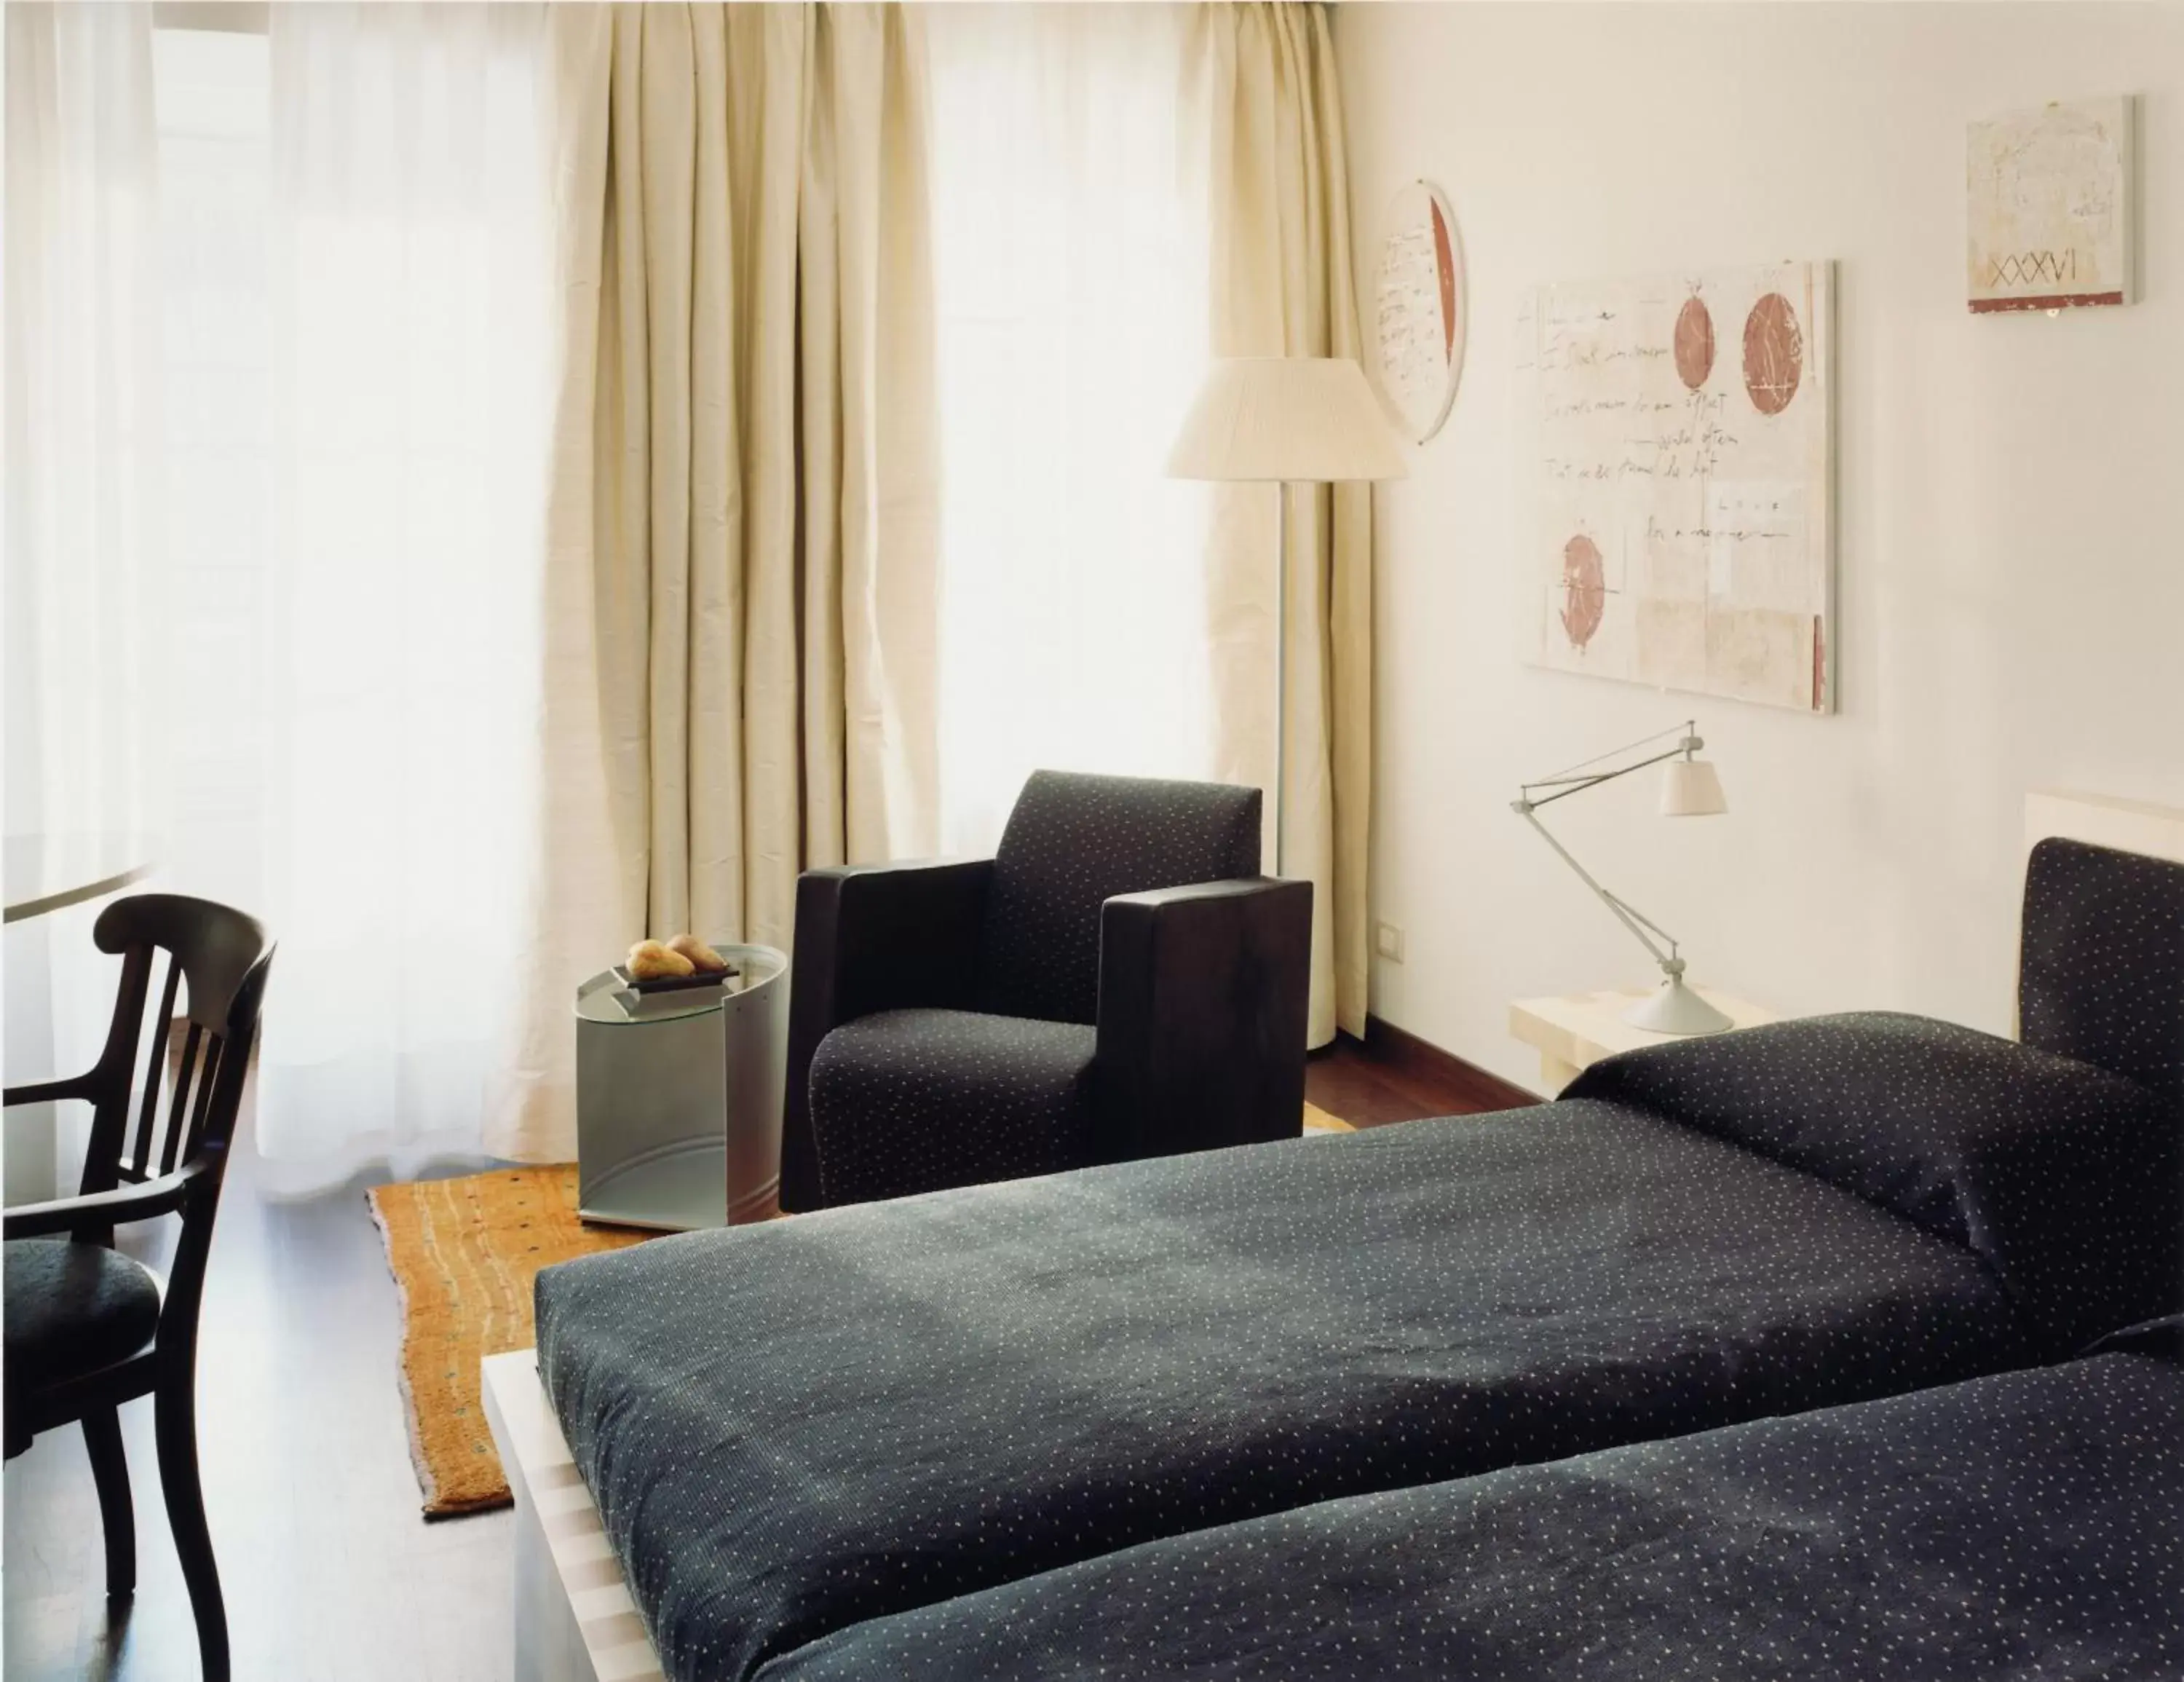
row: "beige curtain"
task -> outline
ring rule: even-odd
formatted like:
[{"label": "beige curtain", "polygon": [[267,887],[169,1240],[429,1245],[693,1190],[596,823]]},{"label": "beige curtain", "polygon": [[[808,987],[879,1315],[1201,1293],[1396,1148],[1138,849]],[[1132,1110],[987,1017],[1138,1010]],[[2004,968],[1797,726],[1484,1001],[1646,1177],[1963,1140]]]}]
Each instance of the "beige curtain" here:
[{"label": "beige curtain", "polygon": [[555,7],[560,295],[566,314],[549,513],[543,801],[545,844],[530,933],[532,1001],[512,1088],[496,1107],[489,1145],[507,1156],[549,1161],[573,1155],[568,1005],[573,986],[643,935],[677,932],[787,946],[798,872],[806,866],[933,851],[937,825],[934,605],[938,486],[923,71],[916,15],[892,5],[655,5]]},{"label": "beige curtain", "polygon": [[[1212,334],[1213,355],[1359,356],[1340,102],[1326,7],[1317,4],[1211,4],[1195,8],[1187,96],[1206,145],[1205,192],[1212,224]],[[1290,488],[1287,660],[1288,750],[1284,769],[1284,873],[1315,883],[1314,957],[1310,1016],[1311,1044],[1363,1031],[1368,987],[1367,875],[1371,774],[1371,505],[1369,486]],[[1263,783],[1275,738],[1269,636],[1273,619],[1274,504],[1265,486],[1220,487],[1208,565],[1220,774]]]}]

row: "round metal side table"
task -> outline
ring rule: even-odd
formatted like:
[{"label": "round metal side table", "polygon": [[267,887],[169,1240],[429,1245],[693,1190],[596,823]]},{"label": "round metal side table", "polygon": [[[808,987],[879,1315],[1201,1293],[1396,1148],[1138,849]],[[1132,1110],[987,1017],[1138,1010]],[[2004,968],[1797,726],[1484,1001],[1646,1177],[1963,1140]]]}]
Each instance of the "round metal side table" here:
[{"label": "round metal side table", "polygon": [[784,1096],[788,1005],[787,959],[774,948],[714,942],[735,972],[719,987],[637,994],[612,970],[591,977],[578,988],[576,1008],[580,1216],[589,1221],[678,1231],[768,1219],[777,1211],[780,1134]]}]

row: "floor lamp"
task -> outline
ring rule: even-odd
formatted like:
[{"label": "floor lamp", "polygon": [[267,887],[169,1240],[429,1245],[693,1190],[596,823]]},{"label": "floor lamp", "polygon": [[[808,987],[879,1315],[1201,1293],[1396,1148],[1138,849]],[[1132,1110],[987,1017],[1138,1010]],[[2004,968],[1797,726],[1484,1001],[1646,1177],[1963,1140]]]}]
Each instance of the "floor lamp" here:
[{"label": "floor lamp", "polygon": [[1283,870],[1283,785],[1286,745],[1287,487],[1289,484],[1386,480],[1407,476],[1406,461],[1358,364],[1348,358],[1233,358],[1213,361],[1167,459],[1168,476],[1203,481],[1271,482],[1275,486],[1275,752],[1270,799],[1275,833],[1274,875]]}]

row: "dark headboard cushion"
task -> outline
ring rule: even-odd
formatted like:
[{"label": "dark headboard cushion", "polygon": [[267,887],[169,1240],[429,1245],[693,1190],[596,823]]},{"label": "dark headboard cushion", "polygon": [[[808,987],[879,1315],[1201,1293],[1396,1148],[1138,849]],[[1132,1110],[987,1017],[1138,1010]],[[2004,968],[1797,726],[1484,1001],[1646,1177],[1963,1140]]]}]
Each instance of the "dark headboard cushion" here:
[{"label": "dark headboard cushion", "polygon": [[2059,838],[2037,843],[2029,860],[2023,916],[2020,990],[2020,1038],[2025,1044],[2120,1073],[2184,1106],[2184,865]]},{"label": "dark headboard cushion", "polygon": [[1869,1012],[1806,1018],[1635,1050],[1591,1065],[1562,1095],[1633,1106],[1772,1158],[1880,1206],[1986,1260],[2053,1356],[2066,1356],[2112,1328],[2184,1307],[2184,1132],[2169,1100],[2126,1076],[1951,1023],[1899,1013]]}]

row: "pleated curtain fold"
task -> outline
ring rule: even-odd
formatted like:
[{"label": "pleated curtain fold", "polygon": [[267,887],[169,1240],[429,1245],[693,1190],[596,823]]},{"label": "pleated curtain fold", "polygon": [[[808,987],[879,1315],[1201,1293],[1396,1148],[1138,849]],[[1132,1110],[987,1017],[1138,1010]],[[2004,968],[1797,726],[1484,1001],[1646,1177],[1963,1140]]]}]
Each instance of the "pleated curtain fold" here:
[{"label": "pleated curtain fold", "polygon": [[[1318,3],[1195,6],[1186,71],[1186,108],[1205,150],[1204,200],[1211,219],[1211,343],[1214,356],[1361,356],[1361,332],[1354,288],[1343,120],[1328,10]],[[1287,666],[1288,749],[1284,771],[1284,873],[1316,883],[1309,1040],[1318,1046],[1340,1029],[1362,1035],[1368,999],[1368,877],[1372,765],[1372,502],[1368,484],[1290,487]],[[1275,740],[1271,649],[1275,507],[1267,486],[1219,486],[1207,560],[1217,749],[1222,776],[1264,783]]]},{"label": "pleated curtain fold", "polygon": [[489,1117],[488,1148],[514,1158],[564,1161],[574,1154],[568,989],[645,933],[788,945],[796,877],[805,866],[933,851],[938,810],[934,686],[939,484],[923,62],[915,12],[887,5],[647,4],[554,8],[558,283],[564,314],[548,517],[541,857],[532,891],[526,966],[535,977],[510,1082]]}]

